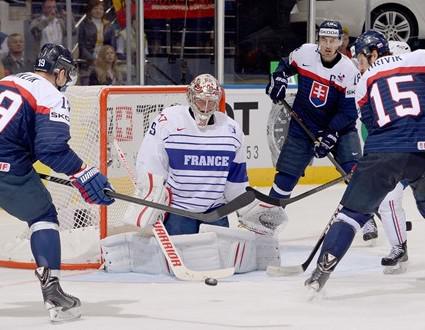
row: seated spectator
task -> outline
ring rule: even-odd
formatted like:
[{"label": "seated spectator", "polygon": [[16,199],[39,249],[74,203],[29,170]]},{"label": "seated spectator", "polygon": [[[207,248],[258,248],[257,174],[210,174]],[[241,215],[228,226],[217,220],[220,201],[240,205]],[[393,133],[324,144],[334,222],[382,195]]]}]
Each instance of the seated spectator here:
[{"label": "seated spectator", "polygon": [[3,62],[4,67],[6,75],[14,74],[24,72],[32,71],[34,63],[24,59],[24,45],[23,36],[18,33],[13,33],[8,36],[7,41],[7,45],[9,49],[8,54],[4,57]]},{"label": "seated spectator", "polygon": [[104,18],[105,11],[103,1],[97,0],[89,0],[86,12],[87,16],[80,25],[78,34],[79,52],[80,59],[85,60],[85,64],[82,64],[80,73],[81,79],[81,84],[84,84],[84,77],[85,73],[90,71],[90,68],[93,64],[101,47],[104,45],[110,45],[116,48],[116,44],[115,31],[109,21]]},{"label": "seated spectator", "polygon": [[345,55],[350,58],[352,57],[351,51],[349,47],[349,31],[348,27],[344,26],[343,29],[342,45],[340,46],[338,50],[341,54]]},{"label": "seated spectator", "polygon": [[89,85],[118,85],[122,83],[121,74],[118,69],[116,64],[117,56],[113,46],[105,45],[101,47],[96,60],[94,69],[91,72],[89,78]]},{"label": "seated spectator", "polygon": [[30,30],[35,40],[39,43],[38,48],[41,48],[45,43],[63,44],[65,35],[65,21],[62,14],[58,14],[57,9],[57,5],[55,0],[44,0],[42,7],[42,15],[36,18],[31,22],[30,26]]}]

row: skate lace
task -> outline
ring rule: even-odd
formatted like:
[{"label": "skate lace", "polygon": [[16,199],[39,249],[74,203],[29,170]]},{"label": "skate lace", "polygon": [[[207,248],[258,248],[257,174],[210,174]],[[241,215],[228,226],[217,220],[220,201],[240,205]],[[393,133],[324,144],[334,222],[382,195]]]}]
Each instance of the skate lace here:
[{"label": "skate lace", "polygon": [[403,254],[404,252],[404,250],[401,245],[397,245],[392,247],[390,252],[387,258],[392,259],[396,258]]}]

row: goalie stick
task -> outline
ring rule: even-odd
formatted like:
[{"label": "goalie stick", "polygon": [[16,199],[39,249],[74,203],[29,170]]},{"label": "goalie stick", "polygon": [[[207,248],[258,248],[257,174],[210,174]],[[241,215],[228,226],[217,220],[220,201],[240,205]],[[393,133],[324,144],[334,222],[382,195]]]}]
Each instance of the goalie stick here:
[{"label": "goalie stick", "polygon": [[247,187],[246,190],[254,192],[255,198],[261,201],[272,205],[285,207],[286,206],[309,196],[326,189],[342,181],[349,180],[351,176],[351,173],[344,176],[339,177],[326,183],[293,197],[284,199],[284,198],[279,199],[271,197],[251,187]]},{"label": "goalie stick", "polygon": [[[192,281],[203,281],[211,277],[215,279],[225,278],[233,275],[235,270],[234,267],[220,269],[200,271],[189,270],[184,264],[183,261],[171,239],[161,219],[158,219],[153,226],[153,233],[163,253],[167,260],[169,266],[176,277],[181,280]],[[114,139],[114,146],[118,154],[120,162],[124,165],[134,187],[136,187],[136,177],[119,145],[117,140]]]},{"label": "goalie stick", "polygon": [[[225,204],[208,213],[191,212],[157,203],[127,195],[108,190],[106,190],[105,194],[110,197],[125,201],[158,209],[166,212],[191,218],[208,223],[209,222],[214,222],[228,215],[249,204],[255,200],[255,193],[251,191],[248,191],[240,195],[228,203]],[[71,181],[41,173],[38,173],[41,178],[48,181],[72,187]]]}]

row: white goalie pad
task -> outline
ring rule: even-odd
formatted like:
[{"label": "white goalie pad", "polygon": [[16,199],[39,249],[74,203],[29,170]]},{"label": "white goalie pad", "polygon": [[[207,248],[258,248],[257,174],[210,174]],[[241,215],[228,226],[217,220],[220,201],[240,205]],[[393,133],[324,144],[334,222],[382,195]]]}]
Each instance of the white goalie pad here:
[{"label": "white goalie pad", "polygon": [[238,211],[238,219],[240,227],[245,228],[257,234],[272,236],[276,234],[276,230],[279,226],[279,231],[281,231],[288,221],[288,218],[286,212],[282,207],[269,204],[257,200]]},{"label": "white goalie pad", "polygon": [[[132,232],[110,236],[101,241],[102,256],[104,260],[104,270],[108,272],[133,272],[151,274],[170,274],[171,272],[166,260],[155,238],[142,236],[141,234]],[[182,258],[185,265],[190,269],[199,271],[217,269],[222,268],[218,248],[217,235],[212,232],[199,234],[172,236],[173,242]]]},{"label": "white goalie pad", "polygon": [[[135,197],[162,204],[169,205],[171,201],[170,191],[164,186],[164,179],[160,176],[150,173],[144,173],[146,174],[139,175],[136,187]],[[159,219],[163,219],[164,215],[164,211],[149,207],[135,204],[130,204],[126,210],[123,220],[125,223],[144,229],[148,229]]]}]

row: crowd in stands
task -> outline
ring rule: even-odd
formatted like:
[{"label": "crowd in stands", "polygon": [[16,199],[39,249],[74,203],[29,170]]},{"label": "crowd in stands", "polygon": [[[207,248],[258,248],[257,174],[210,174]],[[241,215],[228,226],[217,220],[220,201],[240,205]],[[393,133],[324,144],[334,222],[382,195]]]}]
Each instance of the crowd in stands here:
[{"label": "crowd in stands", "polygon": [[[84,12],[73,12],[72,23],[73,29],[72,33],[73,43],[78,45],[74,50],[73,55],[79,64],[79,85],[117,85],[123,83],[123,75],[117,61],[117,40],[119,41],[120,59],[125,60],[125,31],[105,16],[106,9],[112,6],[110,1],[94,0],[88,0],[80,7],[84,8]],[[21,33],[6,34],[0,31],[0,79],[6,75],[29,71],[33,69],[35,56],[43,45],[47,43],[66,44],[66,13],[63,6],[59,8],[56,0],[44,0],[41,5],[41,12],[33,13],[33,17],[27,25],[29,30],[27,34],[29,39],[31,54],[24,54],[26,40]],[[82,20],[77,24],[78,15]]]}]

